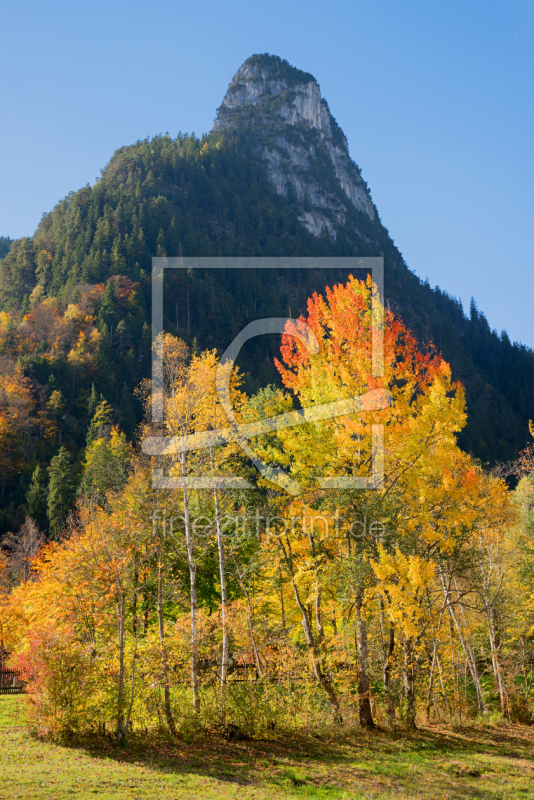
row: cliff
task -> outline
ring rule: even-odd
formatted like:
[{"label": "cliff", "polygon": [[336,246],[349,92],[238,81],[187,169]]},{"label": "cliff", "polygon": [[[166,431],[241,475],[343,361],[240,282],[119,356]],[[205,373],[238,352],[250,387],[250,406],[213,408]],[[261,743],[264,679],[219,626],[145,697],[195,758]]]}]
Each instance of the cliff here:
[{"label": "cliff", "polygon": [[286,62],[274,56],[257,55],[247,59],[235,74],[216,116],[213,132],[248,127],[254,135],[257,151],[264,158],[269,177],[278,194],[297,201],[299,220],[317,237],[326,232],[335,239],[339,228],[346,223],[348,203],[374,220],[378,214],[358,167],[350,157],[346,138],[330,112],[326,100],[322,98],[319,85],[313,76],[292,67]]}]

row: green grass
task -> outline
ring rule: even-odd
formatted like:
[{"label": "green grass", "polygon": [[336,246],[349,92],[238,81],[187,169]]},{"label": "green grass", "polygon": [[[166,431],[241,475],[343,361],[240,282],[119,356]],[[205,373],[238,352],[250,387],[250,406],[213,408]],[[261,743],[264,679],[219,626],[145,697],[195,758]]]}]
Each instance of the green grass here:
[{"label": "green grass", "polygon": [[121,749],[107,739],[94,737],[65,747],[30,737],[24,725],[25,697],[0,695],[0,800],[13,798],[59,800],[75,797],[108,800],[225,800],[229,798],[269,800],[280,798],[316,798],[320,800],[389,800],[396,797],[411,800],[502,800],[534,798],[534,730],[517,724],[495,729],[470,727],[456,733],[442,726],[426,727],[416,733],[378,731],[374,733],[354,732],[335,738],[279,735],[278,740],[231,743],[212,737],[193,744],[135,735]]}]

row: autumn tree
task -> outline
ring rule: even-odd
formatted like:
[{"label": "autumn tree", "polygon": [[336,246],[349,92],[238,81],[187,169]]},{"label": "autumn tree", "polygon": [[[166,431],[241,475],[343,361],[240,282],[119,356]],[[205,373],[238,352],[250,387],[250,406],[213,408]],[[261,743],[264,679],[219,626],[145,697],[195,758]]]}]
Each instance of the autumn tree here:
[{"label": "autumn tree", "polygon": [[[334,489],[330,497],[324,497],[327,507],[341,506],[353,521],[365,518],[376,521],[375,533],[358,536],[351,549],[354,609],[358,658],[358,675],[361,723],[369,727],[374,724],[371,714],[367,630],[363,598],[371,574],[366,567],[369,557],[378,553],[379,538],[376,534],[385,518],[395,530],[399,510],[405,506],[405,488],[418,481],[425,464],[456,446],[455,435],[465,422],[463,387],[452,383],[449,366],[432,351],[422,352],[413,336],[398,318],[383,308],[370,279],[358,282],[351,277],[346,286],[336,285],[322,297],[315,295],[308,301],[308,314],[297,322],[312,331],[319,345],[314,352],[293,336],[290,324],[281,347],[282,360],[276,362],[285,386],[294,392],[303,408],[313,410],[325,404],[346,404],[346,408],[332,418],[279,432],[289,457],[287,461],[291,476],[297,478],[304,490],[315,491],[324,485]],[[407,668],[412,659],[412,644],[404,631],[403,638]],[[376,490],[372,492],[345,491],[344,487],[359,485]],[[350,412],[350,402],[361,402],[359,413]],[[393,531],[389,547],[398,534]]]}]

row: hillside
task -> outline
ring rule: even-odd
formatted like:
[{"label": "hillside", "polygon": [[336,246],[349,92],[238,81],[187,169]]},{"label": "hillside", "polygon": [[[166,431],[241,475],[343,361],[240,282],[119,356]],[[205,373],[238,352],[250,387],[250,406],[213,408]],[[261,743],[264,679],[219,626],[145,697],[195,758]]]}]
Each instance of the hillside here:
[{"label": "hillside", "polygon": [[[493,332],[474,302],[468,319],[457,300],[421,281],[410,271],[381,220],[360,170],[350,157],[346,138],[333,117],[315,79],[274,56],[261,55],[249,58],[233,78],[209,135],[156,136],[117,150],[95,184],[70,194],[42,218],[34,236],[14,241],[0,264],[0,357],[24,369],[17,397],[28,391],[26,416],[19,415],[17,433],[2,450],[4,527],[24,514],[24,499],[36,463],[47,465],[61,443],[66,444],[79,471],[89,418],[88,401],[100,393],[113,407],[116,420],[130,436],[141,413],[134,396],[135,387],[149,372],[150,330],[150,273],[152,256],[281,255],[385,256],[386,300],[425,345],[435,344],[466,388],[469,418],[459,444],[486,463],[515,457],[528,439],[528,419],[533,417],[534,353]],[[223,348],[236,328],[254,318],[289,314],[304,308],[307,296],[327,285],[328,274],[278,276],[270,274],[207,275],[200,272],[172,276],[166,291],[166,327],[195,346]],[[261,349],[250,350],[243,363],[249,392],[277,379],[272,360],[274,343],[267,357]]]}]

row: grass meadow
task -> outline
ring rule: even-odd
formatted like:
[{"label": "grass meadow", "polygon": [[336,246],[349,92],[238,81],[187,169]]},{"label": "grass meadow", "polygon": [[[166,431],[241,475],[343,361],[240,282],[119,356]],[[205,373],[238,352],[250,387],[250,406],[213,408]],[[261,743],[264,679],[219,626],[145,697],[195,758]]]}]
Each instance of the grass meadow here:
[{"label": "grass meadow", "polygon": [[133,734],[123,748],[103,736],[60,744],[32,737],[25,723],[25,696],[0,696],[0,800],[62,800],[73,797],[109,800],[203,800],[301,798],[328,800],[389,800],[396,797],[411,800],[446,800],[534,798],[534,728],[516,724],[497,727],[466,727],[458,731],[439,725],[423,727],[416,732],[378,730],[369,734],[356,730],[339,735],[279,735],[271,740],[228,742],[214,736],[200,736],[188,742],[142,733]]}]

